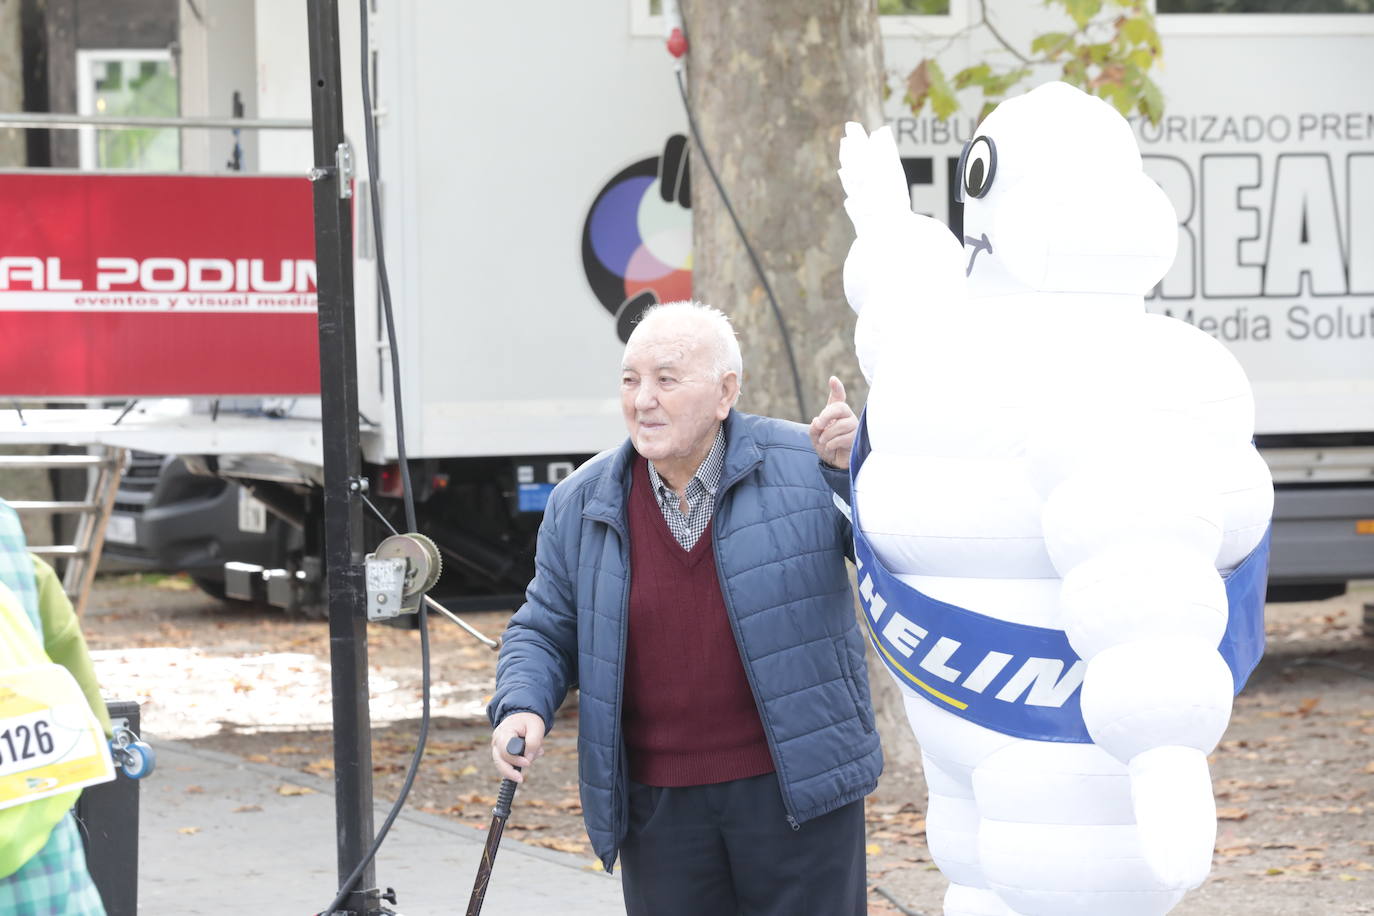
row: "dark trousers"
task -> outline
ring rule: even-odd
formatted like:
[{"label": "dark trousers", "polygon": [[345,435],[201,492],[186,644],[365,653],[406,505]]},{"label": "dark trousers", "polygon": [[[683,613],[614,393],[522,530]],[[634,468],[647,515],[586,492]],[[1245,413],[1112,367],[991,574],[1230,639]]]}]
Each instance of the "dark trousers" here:
[{"label": "dark trousers", "polygon": [[630,782],[629,831],[621,849],[622,879],[627,913],[631,916],[860,916],[866,912],[866,876],[864,811],[862,799],[802,824],[795,830],[789,825],[775,773],[718,784],[678,788],[652,787]]}]

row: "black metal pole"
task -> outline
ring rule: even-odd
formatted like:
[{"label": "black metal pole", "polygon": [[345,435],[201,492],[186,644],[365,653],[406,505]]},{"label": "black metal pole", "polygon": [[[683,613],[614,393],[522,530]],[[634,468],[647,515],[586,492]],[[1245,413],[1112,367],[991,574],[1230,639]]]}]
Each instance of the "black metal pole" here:
[{"label": "black metal pole", "polygon": [[[363,570],[356,358],[354,320],[351,201],[348,176],[338,173],[339,152],[344,142],[337,0],[308,0],[314,153],[313,186],[316,244],[324,481],[324,545],[330,628],[338,863],[340,887],[364,858],[373,838],[372,764],[367,672],[366,597]],[[382,912],[373,865],[367,865],[346,902],[345,911],[358,916],[373,916]]]}]

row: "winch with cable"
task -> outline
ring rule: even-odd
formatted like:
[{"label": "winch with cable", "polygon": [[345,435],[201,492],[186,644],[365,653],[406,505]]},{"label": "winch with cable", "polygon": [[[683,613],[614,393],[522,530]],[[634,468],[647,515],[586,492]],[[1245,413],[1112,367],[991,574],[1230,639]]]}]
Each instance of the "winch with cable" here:
[{"label": "winch with cable", "polygon": [[442,561],[438,547],[430,538],[417,533],[391,535],[383,540],[374,552],[365,557],[365,576],[367,595],[367,619],[371,621],[391,619],[402,614],[417,613],[424,596],[437,582],[442,571]]}]

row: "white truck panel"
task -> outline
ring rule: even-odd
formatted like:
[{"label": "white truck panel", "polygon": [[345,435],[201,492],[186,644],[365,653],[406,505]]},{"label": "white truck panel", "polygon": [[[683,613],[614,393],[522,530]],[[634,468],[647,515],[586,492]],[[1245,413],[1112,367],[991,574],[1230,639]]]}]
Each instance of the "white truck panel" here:
[{"label": "white truck panel", "polygon": [[[1176,264],[1146,307],[1191,321],[1224,342],[1244,365],[1256,394],[1256,430],[1260,435],[1374,431],[1374,116],[1367,89],[1374,84],[1374,16],[1179,15],[1159,17],[1164,56],[1156,75],[1166,99],[1165,120],[1159,127],[1132,117],[1146,168],[1173,200],[1182,224]],[[950,125],[940,125],[928,114],[913,118],[895,93],[886,106],[904,155],[935,159],[931,183],[912,187],[915,208],[945,218],[949,192],[944,165],[975,129],[964,112]],[[903,74],[944,42],[890,34],[884,43],[889,71]],[[953,43],[939,55],[948,75],[988,53],[984,38]],[[1008,38],[1029,40],[1028,19],[1005,22]],[[968,92],[966,110],[977,110],[977,92]]]},{"label": "white truck panel", "polygon": [[413,455],[486,455],[600,451],[624,435],[614,394],[621,350],[611,314],[593,296],[583,273],[580,244],[588,207],[607,179],[633,161],[657,154],[668,135],[686,128],[669,58],[660,40],[629,35],[629,18],[622,3],[577,4],[545,0],[524,5],[518,18],[500,4],[400,4],[380,11],[377,31],[385,36],[378,83],[384,115],[379,142],[386,202],[388,261],[401,330],[409,449]]}]

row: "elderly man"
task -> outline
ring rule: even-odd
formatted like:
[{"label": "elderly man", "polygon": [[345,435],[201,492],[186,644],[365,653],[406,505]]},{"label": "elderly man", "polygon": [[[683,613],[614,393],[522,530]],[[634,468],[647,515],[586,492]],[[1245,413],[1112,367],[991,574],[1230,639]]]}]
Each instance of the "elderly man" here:
[{"label": "elderly man", "polygon": [[[627,342],[621,374],[621,401],[629,439],[581,467],[553,491],[539,535],[535,576],[505,635],[489,714],[494,725],[493,755],[501,775],[517,780],[540,754],[542,740],[569,688],[580,688],[579,766],[585,822],[592,845],[608,871],[621,856],[626,910],[631,914],[860,914],[866,912],[863,798],[875,788],[882,763],[845,562],[852,533],[833,495],[848,499],[847,458],[857,424],[838,381],[832,378],[830,401],[807,432],[804,426],[735,412],[742,366],[738,343],[724,314],[697,303],[672,303],[648,311]],[[505,750],[512,736],[525,737],[524,756],[509,756]]]}]

